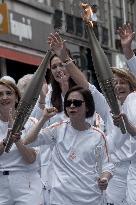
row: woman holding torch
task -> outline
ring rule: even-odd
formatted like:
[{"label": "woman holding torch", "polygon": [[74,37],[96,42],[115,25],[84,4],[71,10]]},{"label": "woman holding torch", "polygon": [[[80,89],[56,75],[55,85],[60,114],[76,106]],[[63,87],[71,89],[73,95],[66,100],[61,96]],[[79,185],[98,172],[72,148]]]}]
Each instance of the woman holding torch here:
[{"label": "woman holding torch", "polygon": [[[16,108],[20,99],[20,94],[15,84],[10,81],[2,79],[4,80],[0,80],[0,205],[16,205],[14,204],[22,205],[31,205],[29,204],[37,205],[41,204],[42,200],[42,187],[39,174],[38,173],[38,169],[39,167],[37,159],[38,159],[38,150],[24,146],[20,139],[19,135],[13,136],[14,144],[11,149],[10,153],[5,153],[4,150],[6,139],[7,133],[12,127],[13,122],[15,114]],[[23,137],[30,128],[34,124],[32,120],[29,120],[22,133]]]},{"label": "woman holding torch", "polygon": [[[85,89],[81,87],[72,87],[66,94],[64,98],[64,109],[66,116],[70,119],[55,124],[40,131],[45,121],[49,119],[51,112],[50,114],[46,108],[42,117],[37,124],[31,131],[27,136],[24,142],[27,144],[32,143],[33,146],[41,145],[45,144],[52,145],[53,143],[54,147],[52,153],[52,175],[50,199],[50,204],[52,205],[56,204],[61,205],[77,204],[82,205],[100,205],[103,203],[101,190],[105,190],[111,177],[112,173],[113,165],[110,161],[108,150],[105,138],[103,133],[89,124],[86,120],[89,117],[93,116],[95,110],[93,98],[89,90]],[[98,177],[100,179],[97,181]]]},{"label": "woman holding torch", "polygon": [[[92,85],[85,81],[83,74],[80,71],[71,61],[70,63],[70,58],[66,51],[65,46],[63,41],[57,33],[51,34],[49,38],[51,47],[53,48],[57,55],[61,58],[63,62],[68,62],[66,68],[69,72],[70,76],[74,79],[77,84],[85,87],[90,89],[92,93],[94,99],[96,111],[102,118],[105,124],[107,133],[107,138],[112,154],[112,158],[116,166],[114,175],[110,182],[113,185],[109,186],[107,193],[109,198],[109,203],[114,203],[114,205],[127,204],[126,199],[127,174],[130,165],[130,161],[132,156],[132,152],[129,156],[130,145],[130,141],[128,140],[124,143],[123,139],[128,135],[128,131],[126,134],[122,134],[119,128],[114,125],[110,109],[106,100],[102,94]],[[115,77],[115,91],[116,95],[122,106],[121,111],[125,113],[126,112],[124,108],[125,101],[129,95],[135,91],[136,87],[136,82],[135,77],[127,70],[123,72],[123,70],[114,69]],[[129,128],[126,126],[127,130]]]}]

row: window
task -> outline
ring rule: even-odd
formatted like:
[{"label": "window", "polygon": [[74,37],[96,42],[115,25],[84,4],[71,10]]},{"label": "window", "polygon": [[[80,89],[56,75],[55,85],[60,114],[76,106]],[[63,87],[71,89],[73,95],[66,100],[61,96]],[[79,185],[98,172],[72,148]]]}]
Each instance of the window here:
[{"label": "window", "polygon": [[117,0],[113,3],[115,3],[115,13],[114,20],[115,34],[117,30],[120,26],[124,25],[123,24],[123,1],[121,0]]},{"label": "window", "polygon": [[117,29],[123,25],[123,19],[118,17],[114,17],[114,21],[115,33],[117,32]]},{"label": "window", "polygon": [[73,34],[74,34],[74,17],[72,15],[66,14],[66,32]]},{"label": "window", "polygon": [[54,17],[54,29],[60,29],[62,26],[62,11],[58,10],[55,10]]},{"label": "window", "polygon": [[127,13],[128,16],[128,20],[127,18],[128,22],[132,22],[133,24],[134,20],[134,7],[133,2],[129,1],[131,2],[126,3],[129,4],[127,6],[128,10],[127,8],[128,14]]},{"label": "window", "polygon": [[116,49],[120,51],[121,52],[122,52],[122,48],[120,39],[115,39],[115,45]]},{"label": "window", "polygon": [[102,27],[102,44],[104,45],[108,45],[108,29],[104,27]]},{"label": "window", "polygon": [[76,35],[82,37],[83,35],[83,22],[81,18],[75,17],[75,23],[76,31]]}]

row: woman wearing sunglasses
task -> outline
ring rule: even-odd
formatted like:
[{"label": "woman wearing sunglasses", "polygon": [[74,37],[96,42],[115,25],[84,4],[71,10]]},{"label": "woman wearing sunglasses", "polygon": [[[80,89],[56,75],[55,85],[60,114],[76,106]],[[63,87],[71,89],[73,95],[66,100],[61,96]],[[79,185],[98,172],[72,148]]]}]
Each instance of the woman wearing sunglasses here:
[{"label": "woman wearing sunglasses", "polygon": [[[133,150],[131,145],[133,144],[130,136],[133,132],[134,120],[131,120],[135,112],[133,106],[134,100],[130,97],[136,94],[133,94],[136,89],[136,83],[135,76],[127,70],[121,69],[115,69],[113,70],[115,82],[115,92],[119,101],[121,105],[121,111],[130,117],[128,121],[126,117],[124,119],[126,124],[127,132],[124,136],[118,127],[114,125],[111,113],[110,114],[110,109],[103,95],[97,90],[95,86],[90,84],[86,81],[85,81],[84,77],[77,67],[71,62],[65,47],[65,44],[57,32],[56,34],[51,34],[49,38],[50,46],[63,62],[66,62],[66,68],[70,75],[75,81],[79,85],[83,86],[85,88],[89,88],[93,96],[97,113],[99,113],[103,120],[105,124],[108,143],[110,147],[110,150],[112,154],[111,157],[115,165],[115,170],[113,178],[109,182],[108,188],[106,191],[109,204],[120,205],[134,204],[129,201],[134,201],[136,195],[134,192],[136,186],[132,183],[135,178],[134,174],[135,166],[135,161],[130,165],[130,161],[133,155],[132,149]],[[127,184],[128,184],[129,194],[129,199],[127,204],[126,198],[126,194]],[[127,181],[128,169],[129,171],[129,175],[131,179],[129,183]],[[128,99],[130,99],[132,105],[129,105]],[[131,190],[129,184],[133,184]],[[133,109],[133,112],[127,113]],[[127,140],[123,142],[126,136]],[[128,109],[124,108],[128,105]],[[117,117],[120,118],[121,115]],[[131,134],[130,129],[132,132]],[[133,188],[133,193],[132,191]]]},{"label": "woman wearing sunglasses", "polygon": [[108,150],[104,134],[89,124],[86,119],[93,116],[95,110],[93,98],[89,90],[85,89],[81,87],[74,87],[66,93],[64,100],[64,111],[69,119],[60,123],[57,123],[40,131],[45,121],[49,119],[51,115],[56,112],[45,109],[42,117],[33,130],[27,136],[24,143],[26,144],[34,142],[33,143],[34,146],[46,144],[54,144],[54,148],[52,152],[52,179],[51,183],[50,204],[67,205],[71,204],[80,205],[102,205],[102,190],[105,190],[107,188],[108,182],[112,175],[113,164],[110,161]]}]

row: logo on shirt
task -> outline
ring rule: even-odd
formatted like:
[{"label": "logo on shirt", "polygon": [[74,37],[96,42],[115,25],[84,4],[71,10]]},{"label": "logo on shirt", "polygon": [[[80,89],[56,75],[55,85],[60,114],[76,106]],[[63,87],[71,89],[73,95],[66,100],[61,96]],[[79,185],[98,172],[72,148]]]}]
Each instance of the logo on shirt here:
[{"label": "logo on shirt", "polygon": [[68,158],[71,160],[77,159],[76,158],[76,152],[73,150],[71,150]]}]

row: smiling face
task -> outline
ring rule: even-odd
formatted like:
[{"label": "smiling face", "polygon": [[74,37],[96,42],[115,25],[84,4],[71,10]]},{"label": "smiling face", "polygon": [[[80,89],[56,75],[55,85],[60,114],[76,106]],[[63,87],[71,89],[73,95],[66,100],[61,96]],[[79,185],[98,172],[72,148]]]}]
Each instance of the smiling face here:
[{"label": "smiling face", "polygon": [[128,81],[126,79],[119,76],[115,74],[114,75],[114,87],[116,95],[118,99],[121,103],[122,104],[123,104],[126,98],[131,92],[130,86]]},{"label": "smiling face", "polygon": [[67,99],[66,104],[66,109],[67,113],[71,120],[72,119],[77,120],[81,120],[81,121],[85,119],[86,117],[86,107],[85,102],[82,95],[77,91],[74,91],[70,93]]},{"label": "smiling face", "polygon": [[15,108],[15,106],[17,99],[16,95],[13,89],[11,87],[11,89],[8,87],[4,85],[0,84],[0,113],[5,113],[3,112],[7,113],[10,111],[8,110],[12,108],[13,111]]},{"label": "smiling face", "polygon": [[65,76],[65,80],[68,80],[69,76],[68,72],[67,71],[63,65],[62,66],[62,62],[56,55],[51,61],[51,71],[54,78],[57,82],[61,82],[62,77]]}]

